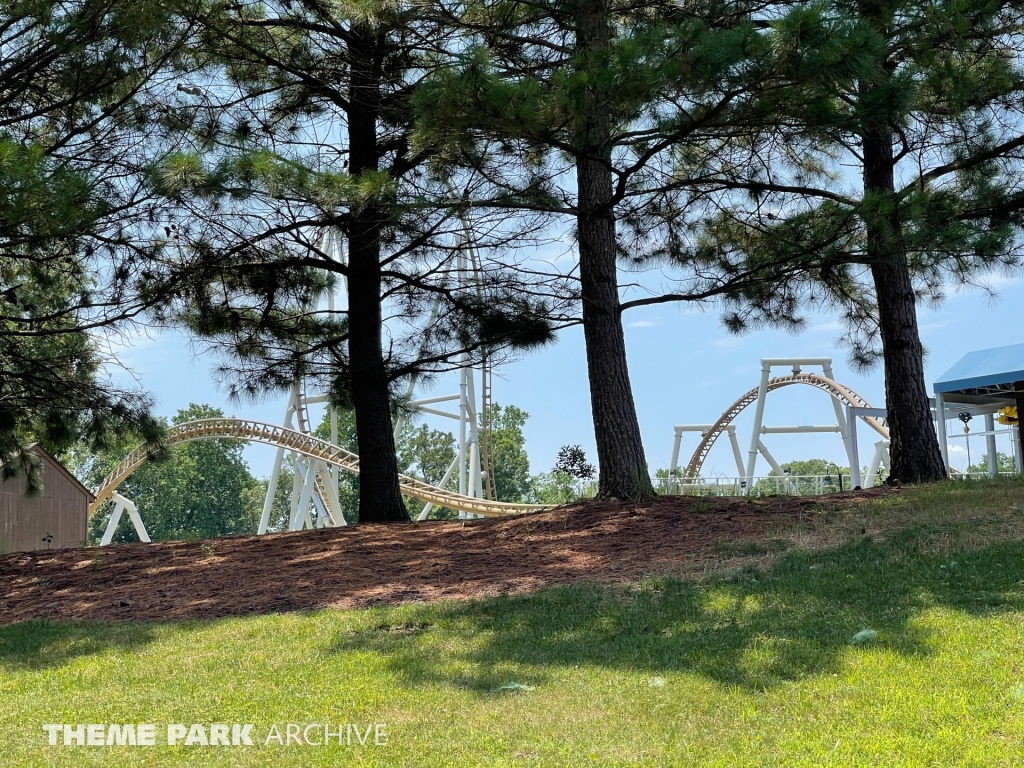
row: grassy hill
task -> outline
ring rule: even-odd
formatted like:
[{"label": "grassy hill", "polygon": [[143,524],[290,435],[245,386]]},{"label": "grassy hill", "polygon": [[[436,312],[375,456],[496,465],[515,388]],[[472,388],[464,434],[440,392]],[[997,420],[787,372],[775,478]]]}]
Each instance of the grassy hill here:
[{"label": "grassy hill", "polygon": [[[327,610],[179,622],[26,622],[0,628],[0,765],[112,765],[337,766],[1015,765],[1024,760],[1024,483],[999,481],[911,488],[838,513],[823,511],[758,541],[716,542],[729,566],[687,578],[662,577],[604,585],[600,578],[525,594],[353,610]],[[43,723],[156,723],[155,747],[48,747]],[[264,744],[273,724],[284,734],[286,724],[384,724],[387,743],[320,746]],[[167,723],[252,723],[253,747],[165,746]]]}]

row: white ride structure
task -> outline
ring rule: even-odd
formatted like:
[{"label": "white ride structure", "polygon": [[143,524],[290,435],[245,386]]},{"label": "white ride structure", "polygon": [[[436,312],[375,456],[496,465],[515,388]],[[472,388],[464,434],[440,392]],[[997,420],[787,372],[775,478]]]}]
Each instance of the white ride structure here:
[{"label": "white ride structure", "polygon": [[[458,420],[457,454],[439,485],[444,489],[457,472],[460,495],[478,499],[494,498],[492,476],[487,470],[486,421],[491,392],[489,367],[485,359],[475,362],[465,351],[458,362],[459,388],[458,393],[414,399],[419,376],[411,376],[406,390],[404,407],[411,411]],[[282,470],[289,462],[294,470],[289,519],[289,531],[345,524],[338,498],[339,467],[328,468],[316,459],[279,447],[274,462],[257,534],[266,533],[271,523],[271,512]],[[330,406],[327,395],[308,395],[301,379],[293,384],[282,423],[285,427],[310,436],[316,430],[310,419],[310,406],[324,404],[328,408],[331,444],[338,444],[337,408]],[[456,280],[460,289],[471,289],[478,285],[479,261],[468,223],[462,219],[460,241],[455,261]],[[346,258],[341,237],[333,230],[326,229],[318,247],[328,258],[344,264]],[[336,296],[332,290],[317,299],[318,304],[326,300],[328,312],[335,312]],[[436,319],[440,308],[439,298],[430,310],[425,335]],[[437,405],[458,401],[457,413],[438,409]],[[425,520],[434,506],[428,500],[416,520]],[[404,426],[405,418],[399,417],[394,427],[396,440]],[[477,410],[476,382],[480,379],[480,411]],[[347,296],[346,281],[341,277],[342,295]],[[314,523],[310,510],[311,503],[317,514]],[[459,509],[460,518],[472,514]]]},{"label": "white ride structure", "polygon": [[[168,446],[204,439],[236,438],[273,445],[277,449],[257,533],[263,535],[271,528],[273,505],[283,469],[290,465],[293,473],[288,530],[346,526],[338,491],[341,471],[358,474],[358,456],[338,446],[338,410],[330,405],[328,395],[308,395],[303,380],[297,379],[290,390],[282,427],[240,419],[205,419],[175,426],[169,431]],[[460,518],[517,514],[548,508],[541,505],[496,502],[487,441],[488,413],[491,400],[491,371],[485,356],[477,361],[464,351],[458,360],[459,392],[415,399],[419,375],[411,376],[402,406],[409,411],[458,420],[457,454],[437,487],[403,475],[400,484],[404,495],[426,502],[416,519],[424,521],[436,505],[456,510]],[[123,512],[127,512],[141,541],[151,541],[134,502],[115,491],[122,481],[152,454],[142,445],[125,458],[96,491],[90,514],[108,499],[115,505],[100,545],[110,544]],[[479,289],[480,260],[467,222],[463,218],[455,262],[456,280],[460,289]],[[328,258],[344,264],[346,258],[341,238],[333,229],[325,229],[320,238],[319,249]],[[317,439],[310,415],[310,406],[326,405],[330,427],[330,442]],[[334,313],[337,298],[333,290],[314,300],[318,308],[325,300],[327,312]],[[440,299],[436,300],[430,313],[424,340],[440,309]],[[445,490],[457,472],[459,493]],[[399,417],[394,428],[397,439],[408,417]],[[437,406],[458,401],[458,412],[442,410]],[[341,277],[342,294],[347,298],[347,284]],[[476,381],[480,382],[478,402]]]},{"label": "white ride structure", "polygon": [[[352,474],[359,473],[359,456],[343,448],[297,430],[256,421],[230,418],[214,418],[197,420],[176,425],[169,430],[165,445],[169,447],[199,440],[238,439],[265,444],[296,453],[327,468],[336,468]],[[538,511],[549,508],[544,505],[501,502],[458,494],[401,474],[399,480],[402,493],[425,502],[485,517],[499,517]],[[142,541],[149,541],[134,505],[116,492],[120,484],[152,455],[154,449],[142,444],[127,455],[102,483],[89,507],[90,515],[109,499],[115,501],[115,509],[101,544],[109,544],[123,510],[127,509]],[[337,520],[329,520],[321,528],[344,524]]]},{"label": "white ride structure", "polygon": [[[842,439],[849,461],[852,487],[862,486],[856,425],[858,417],[882,437],[875,444],[866,479],[868,485],[874,484],[881,468],[889,466],[889,434],[884,422],[885,410],[874,408],[856,392],[834,380],[831,358],[823,357],[762,359],[760,384],[735,401],[714,424],[677,424],[669,470],[669,490],[677,492],[704,492],[711,489],[722,490],[721,481],[709,483],[700,476],[703,464],[716,440],[724,433],[728,434],[737,470],[736,477],[726,478],[733,494],[750,493],[755,487],[755,471],[758,454],[765,459],[790,492],[795,492],[794,479],[787,475],[766,446],[762,437],[769,434],[838,433]],[[831,397],[835,419],[835,424],[796,426],[767,426],[763,424],[767,397],[770,392],[795,384],[810,386],[823,391]],[[755,404],[754,419],[745,463],[738,440],[733,420],[751,404]],[[701,438],[684,471],[679,473],[679,457],[683,435],[688,432],[699,432]],[[772,378],[772,368],[789,367],[792,373]],[[821,368],[821,374],[804,372],[805,367]]]}]

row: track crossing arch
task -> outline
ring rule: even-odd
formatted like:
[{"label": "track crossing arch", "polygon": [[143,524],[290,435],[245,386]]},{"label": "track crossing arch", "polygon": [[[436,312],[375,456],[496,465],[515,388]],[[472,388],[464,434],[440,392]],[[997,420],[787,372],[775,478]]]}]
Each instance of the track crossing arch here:
[{"label": "track crossing arch", "polygon": [[[741,412],[758,399],[760,387],[754,387],[733,403],[703,436],[692,456],[683,475],[683,480],[695,480],[699,477],[703,463],[715,442]],[[772,378],[767,385],[767,392],[798,384],[814,387],[825,392],[842,405],[852,405],[862,407],[871,407],[867,400],[848,387],[822,375],[811,373],[795,373],[790,375]],[[871,416],[862,419],[884,439],[889,439],[889,432],[882,422]]]}]

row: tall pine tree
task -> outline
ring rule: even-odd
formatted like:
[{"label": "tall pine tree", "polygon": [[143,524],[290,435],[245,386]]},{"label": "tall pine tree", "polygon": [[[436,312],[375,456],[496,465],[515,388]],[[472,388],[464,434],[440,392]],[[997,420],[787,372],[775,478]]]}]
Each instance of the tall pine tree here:
[{"label": "tall pine tree", "polygon": [[[460,197],[450,186],[424,172],[425,155],[410,146],[412,94],[446,46],[444,18],[423,5],[401,5],[373,0],[340,6],[303,0],[282,6],[235,4],[222,6],[195,44],[194,69],[179,86],[179,107],[164,116],[168,132],[184,137],[183,150],[153,170],[154,185],[179,204],[182,259],[200,266],[184,289],[176,318],[228,353],[224,372],[235,392],[259,397],[272,390],[289,389],[300,376],[311,387],[328,389],[335,403],[353,408],[360,465],[359,520],[402,521],[410,519],[399,491],[390,386],[403,377],[453,368],[459,353],[506,345],[528,346],[549,338],[548,304],[533,297],[513,270],[486,257],[510,238],[500,224],[475,215],[471,232],[480,269],[475,284],[460,283],[458,258],[467,234]],[[317,312],[313,297],[339,279],[346,281],[347,305],[330,312]],[[346,245],[343,261],[324,248],[324,231],[338,234]]]},{"label": "tall pine tree", "polygon": [[[729,9],[653,2],[620,3],[609,0],[555,0],[540,5],[484,0],[462,4],[457,13],[467,33],[459,65],[438,71],[430,86],[418,94],[421,145],[429,148],[438,162],[483,172],[492,186],[489,197],[476,200],[477,205],[545,212],[572,220],[579,259],[579,289],[599,471],[599,496],[643,500],[653,495],[628,374],[618,273],[619,261],[664,258],[663,249],[635,229],[645,207],[661,203],[660,191],[673,186],[672,159],[684,148],[704,147],[709,127],[727,124],[733,113],[753,110],[762,98],[748,88],[768,53],[752,21]],[[710,279],[696,271],[688,289],[668,300],[696,300],[728,290],[735,278]]]},{"label": "tall pine tree", "polygon": [[974,283],[988,270],[1016,265],[1021,212],[1018,151],[1024,144],[1020,108],[1022,72],[1017,64],[1021,45],[1019,3],[873,1],[856,3],[832,2],[795,10],[776,24],[771,34],[780,81],[775,117],[697,174],[681,165],[678,172],[690,197],[701,188],[714,197],[714,214],[703,219],[700,249],[746,269],[788,261],[800,267],[785,281],[748,286],[731,297],[739,307],[728,319],[734,330],[764,319],[800,327],[796,314],[800,304],[838,308],[848,321],[854,362],[865,365],[882,359],[892,458],[891,479],[909,484],[945,478],[928,400],[916,306],[923,296],[939,301],[947,282]]}]

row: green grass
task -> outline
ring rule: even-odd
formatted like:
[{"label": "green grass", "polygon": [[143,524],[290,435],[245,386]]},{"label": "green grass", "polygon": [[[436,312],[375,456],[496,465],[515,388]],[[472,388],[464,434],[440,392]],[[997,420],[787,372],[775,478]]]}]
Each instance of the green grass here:
[{"label": "green grass", "polygon": [[[1024,484],[998,481],[913,489],[827,525],[779,533],[788,543],[768,566],[695,581],[653,580],[623,590],[581,584],[521,597],[358,611],[333,611],[175,624],[32,623],[0,629],[0,765],[282,765],[507,766],[644,765],[1016,765],[1024,761]],[[257,747],[47,747],[42,723],[66,723],[157,722],[159,745],[167,723],[251,722]],[[272,723],[387,723],[387,746],[263,746],[260,742]],[[852,640],[862,628],[876,631],[875,640],[859,645]],[[513,681],[525,689],[499,690]]]}]

